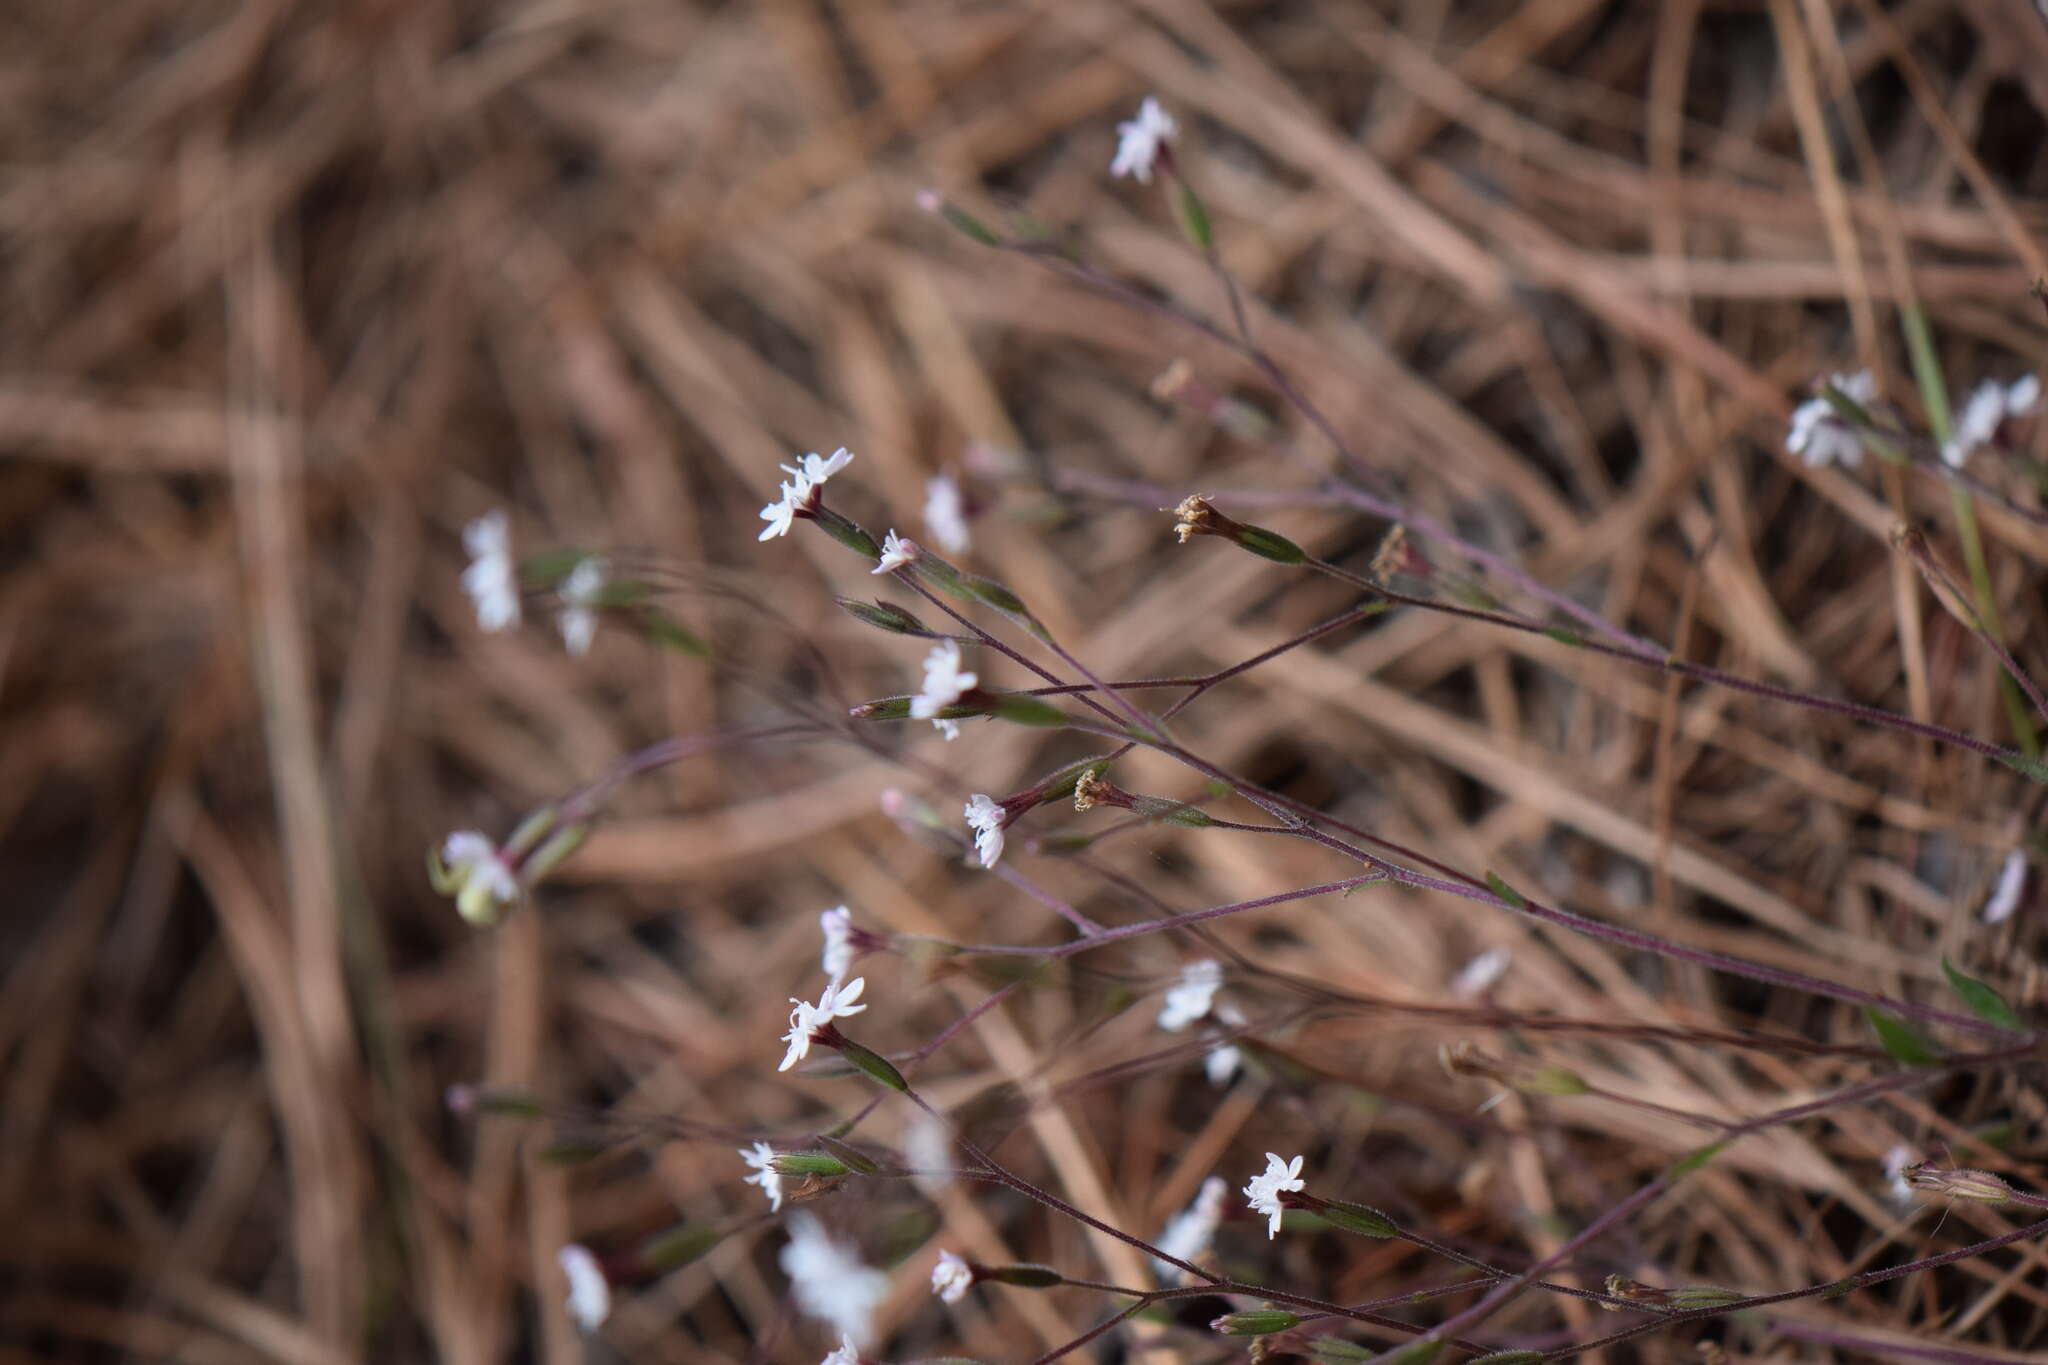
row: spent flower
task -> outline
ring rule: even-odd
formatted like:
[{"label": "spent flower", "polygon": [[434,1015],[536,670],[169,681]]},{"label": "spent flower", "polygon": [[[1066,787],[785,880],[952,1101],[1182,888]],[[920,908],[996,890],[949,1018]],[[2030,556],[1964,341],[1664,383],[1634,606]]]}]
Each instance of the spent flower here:
[{"label": "spent flower", "polygon": [[1304,1157],[1297,1155],[1289,1163],[1270,1151],[1267,1155],[1267,1169],[1250,1180],[1243,1190],[1251,1208],[1269,1218],[1269,1240],[1277,1235],[1284,1213],[1284,1206],[1280,1198],[1281,1193],[1305,1190],[1305,1183],[1300,1177]]}]

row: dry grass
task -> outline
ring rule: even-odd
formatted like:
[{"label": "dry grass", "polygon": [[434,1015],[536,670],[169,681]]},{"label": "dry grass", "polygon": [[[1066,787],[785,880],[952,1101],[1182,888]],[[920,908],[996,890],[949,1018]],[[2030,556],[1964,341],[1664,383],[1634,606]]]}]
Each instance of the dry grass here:
[{"label": "dry grass", "polygon": [[[904,689],[918,651],[838,616],[829,594],[870,589],[857,563],[816,533],[755,547],[753,514],[789,451],[854,447],[847,506],[870,525],[912,527],[924,477],[980,446],[977,568],[1010,584],[1103,676],[1205,672],[1245,657],[1352,600],[1211,544],[1174,549],[1153,503],[1070,492],[1084,474],[1158,491],[1306,487],[1302,466],[1145,396],[1172,358],[1278,414],[1273,392],[1220,350],[952,234],[911,204],[931,184],[994,217],[1023,208],[1106,269],[1220,316],[1221,299],[1154,192],[1105,180],[1115,125],[1147,90],[1167,99],[1264,343],[1419,507],[1687,657],[2007,738],[1992,667],[1885,545],[1897,515],[1947,528],[1948,490],[1920,474],[1802,470],[1776,450],[1789,400],[1817,371],[1873,363],[1910,407],[1894,305],[1924,304],[1956,381],[2040,363],[2048,27],[2020,0],[1280,3],[1175,0],[610,5],[374,0],[346,6],[29,0],[0,16],[0,525],[0,897],[0,1348],[16,1359],[815,1361],[823,1339],[790,1319],[766,1224],[624,1302],[600,1345],[581,1345],[561,1311],[553,1249],[758,1210],[731,1150],[739,1133],[800,1137],[860,1102],[855,1084],[773,1073],[785,996],[814,989],[817,909],[846,900],[866,924],[969,941],[1051,940],[1058,926],[1019,891],[907,839],[876,810],[881,788],[1004,792],[1086,749],[1078,738],[986,726],[907,773],[887,745],[727,751],[632,784],[586,850],[498,932],[470,932],[425,885],[421,851],[450,827],[499,829],[641,744]],[[1503,1258],[1543,1252],[1699,1141],[1699,1129],[1594,1099],[1518,1098],[1475,1116],[1484,1089],[1435,1069],[1439,1042],[1508,1046],[1487,1007],[1442,1008],[1457,965],[1490,945],[1516,955],[1498,1003],[1592,1025],[1520,1034],[1541,1058],[1656,1104],[1738,1118],[1883,1070],[1857,1012],[1640,960],[1464,902],[1375,890],[1217,922],[1213,941],[1274,973],[1239,986],[1272,1047],[1315,1073],[1212,1090],[1141,1007],[1105,1021],[1105,981],[1152,990],[1198,947],[1142,938],[987,1013],[921,1073],[949,1104],[1007,1084],[1005,1159],[1092,1211],[1149,1236],[1213,1168],[1241,1183],[1264,1149],[1317,1151],[1318,1182]],[[2040,788],[1980,759],[1602,662],[1551,643],[1408,613],[1252,674],[1189,711],[1183,736],[1213,760],[1450,862],[1690,944],[1935,1000],[1945,952],[2027,1005],[2038,995],[2039,904],[1996,931],[1974,920],[2001,857],[2041,820]],[[1747,1140],[1572,1272],[1789,1289],[2017,1227],[1991,1208],[1897,1216],[1878,1171],[1895,1142],[2042,1186],[2042,1093],[2028,1069],[1982,1072]],[[502,502],[524,542],[641,547],[685,584],[672,604],[733,666],[656,656],[616,630],[575,665],[544,628],[480,637],[456,585],[461,524]],[[1961,1266],[1741,1325],[1697,1325],[1617,1352],[1675,1361],[1703,1331],[1737,1355],[1835,1357],[1798,1325],[2003,1353],[2039,1346],[2048,1294],[2041,1251],[2026,1244]],[[1109,922],[1345,876],[1331,856],[1287,840],[1156,830],[1026,872]],[[890,1360],[957,1350],[1022,1361],[1100,1319],[1090,1295],[992,1290],[948,1313],[923,1290],[924,1250],[898,1276]],[[546,1128],[454,1120],[440,1099],[459,1080],[709,1124],[717,1140],[644,1141],[573,1172],[538,1162]],[[1410,1247],[1261,1236],[1242,1218],[1224,1231],[1224,1261],[1346,1299],[1446,1278]],[[1132,1278],[1143,1263],[1013,1198],[951,1191],[938,1245]],[[986,995],[982,982],[872,959],[870,1043],[914,1047]],[[1988,549],[2017,654],[2045,670],[2042,529],[1987,507]],[[1383,526],[1310,505],[1264,518],[1361,569]],[[1615,1026],[1774,1030],[1833,1048],[1738,1050],[1612,1036]],[[1615,1320],[1549,1299],[1498,1324],[1550,1344],[1598,1335]],[[1153,1324],[1098,1358],[1200,1361],[1220,1348]],[[874,1232],[920,1207],[896,1190],[839,1198]],[[1118,770],[1125,786],[1186,797],[1199,789],[1158,761]],[[1291,976],[1360,1001],[1295,1021]]]}]

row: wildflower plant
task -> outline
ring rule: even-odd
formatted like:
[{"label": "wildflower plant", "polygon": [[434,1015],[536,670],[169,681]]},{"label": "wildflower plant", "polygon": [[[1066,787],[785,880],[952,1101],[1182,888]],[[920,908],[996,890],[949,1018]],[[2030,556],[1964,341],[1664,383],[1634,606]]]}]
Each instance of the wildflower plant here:
[{"label": "wildflower plant", "polygon": [[[1220,756],[1193,708],[1294,662],[1331,693],[1349,685],[1335,641],[1364,637],[1393,617],[1484,631],[1529,667],[1587,665],[1671,710],[1681,690],[1902,736],[1995,778],[2000,802],[2037,813],[2047,776],[2032,726],[2048,709],[2000,626],[1975,522],[1956,514],[1967,567],[1949,571],[1922,528],[1901,528],[1896,553],[1955,613],[1976,656],[2022,699],[1998,739],[1936,717],[1704,662],[1603,616],[1478,534],[1407,499],[1264,347],[1238,280],[1222,262],[1176,118],[1151,98],[1119,130],[1112,175],[1170,182],[1178,227],[1224,301],[1222,319],[1146,294],[1084,257],[937,199],[928,205],[980,247],[1046,270],[1234,355],[1337,458],[1317,466],[1274,423],[1233,425],[1312,471],[1306,491],[1106,490],[1117,509],[1166,507],[1155,540],[1197,586],[1222,555],[1271,595],[1327,604],[1309,625],[1289,613],[1245,639],[1218,614],[1206,646],[1236,651],[1211,671],[1112,674],[1018,589],[972,561],[963,497],[947,475],[926,486],[928,548],[888,530],[879,542],[847,510],[874,504],[845,447],[782,465],[760,542],[822,532],[907,600],[853,611],[890,649],[896,691],[774,729],[666,742],[533,815],[502,846],[475,830],[447,836],[431,862],[436,885],[477,925],[511,914],[575,849],[621,781],[728,741],[749,747],[825,738],[902,762],[921,790],[881,798],[897,830],[946,856],[1017,908],[953,936],[860,929],[876,906],[841,904],[819,915],[819,975],[790,1000],[779,1071],[812,1108],[737,1152],[760,1194],[730,1227],[773,1225],[790,1305],[840,1343],[827,1361],[856,1361],[904,1323],[880,1318],[909,1255],[937,1223],[903,1211],[980,1198],[1001,1216],[970,1225],[986,1241],[1025,1217],[1075,1227],[1057,1265],[940,1251],[929,1280],[937,1299],[1056,1290],[1094,1325],[1035,1357],[1050,1362],[1116,1331],[1258,1337],[1317,1360],[1554,1359],[1713,1319],[1768,1323],[1775,1304],[1839,1297],[2042,1236],[2048,1222],[1991,1225],[1992,1210],[2048,1208],[2004,1174],[1874,1149],[1862,1198],[1910,1196],[1969,1210],[1968,1241],[1818,1284],[1664,1285],[1639,1277],[1672,1248],[1632,1240],[1657,1201],[1685,1198],[1708,1168],[1766,1178],[1778,1134],[1849,1109],[1876,1111],[1951,1081],[2037,1059],[2048,1042],[1993,986],[1943,959],[1936,987],[1830,977],[1791,946],[1765,959],[1725,951],[1675,918],[1567,906],[1532,879],[1391,837],[1384,809],[1322,802]],[[1497,997],[1534,995],[1525,959],[1499,946],[1421,980],[1370,988],[1370,953],[1288,972],[1265,964],[1251,923],[1279,931],[1309,901],[1350,906],[1385,936],[1415,933],[1432,905],[1456,905],[1573,942],[1624,996],[1651,974],[1781,994],[1868,1020],[1868,1040],[1847,1049],[1756,1018],[1733,1030],[1685,1014],[1660,1023],[1507,1010]],[[1489,1133],[1606,1122],[1616,1140],[1682,1145],[1633,1188],[1572,1172],[1542,1246],[1509,1253],[1433,1225],[1431,1191],[1404,1185],[1421,1119],[1438,1111]],[[1866,370],[1830,376],[1757,442],[1809,476],[1866,477],[1875,462],[2023,514],[2025,499],[1957,478],[2016,445],[2039,400],[2033,381],[1986,381],[1955,419],[1920,423]],[[1199,1070],[1233,1102],[1231,1128],[1179,1147],[1204,1156],[1193,1203],[1143,1215],[1083,1179],[1087,1143],[1062,1129],[1060,1180],[1009,1155],[1000,1140],[1024,1122],[1059,1126],[1067,1094]],[[1820,1057],[1841,1068],[1828,1085],[1790,1102],[1731,1113],[1665,1103],[1613,1061],[1566,1066],[1542,1055],[1565,1036],[1643,1047],[1647,1075],[1687,1048]],[[1315,877],[1190,909],[1171,877],[1120,870],[1111,855],[1135,842],[1225,841],[1264,874],[1314,863]],[[1044,991],[1087,1000],[1086,1019],[983,1099],[944,1081],[968,1070],[968,1039]],[[994,770],[977,752],[934,766],[891,723],[972,717],[1063,745],[1060,763],[1034,780]],[[1424,1103],[1412,1074],[1361,1071],[1331,1031],[1498,1031],[1502,1055],[1447,1041],[1442,1094]],[[503,518],[472,525],[467,587],[486,630],[516,624],[519,595]],[[615,561],[586,553],[556,582],[570,654],[587,650]],[[1403,1280],[1363,1304],[1325,1268],[1356,1238],[1400,1246]],[[2028,853],[2012,848],[1961,918],[1998,925],[2023,904]],[[572,1247],[562,1257],[585,1329],[603,1324],[595,1257]],[[1687,850],[1695,876],[1717,877],[1789,925],[1796,918],[1701,853]],[[1219,414],[1247,410],[1182,374],[1162,395]],[[1346,1116],[1400,1111],[1391,1137],[1349,1142]],[[944,988],[954,1016],[920,1040],[905,1023]],[[1460,739],[1468,770],[1515,757]],[[1611,1329],[1587,1325],[1584,1302],[1630,1315]],[[1373,520],[1372,536],[1330,529],[1336,513]],[[1939,389],[1908,323],[1921,389]],[[1029,1047],[1008,1024],[999,1048]],[[1558,797],[1585,826],[1602,819]]]}]

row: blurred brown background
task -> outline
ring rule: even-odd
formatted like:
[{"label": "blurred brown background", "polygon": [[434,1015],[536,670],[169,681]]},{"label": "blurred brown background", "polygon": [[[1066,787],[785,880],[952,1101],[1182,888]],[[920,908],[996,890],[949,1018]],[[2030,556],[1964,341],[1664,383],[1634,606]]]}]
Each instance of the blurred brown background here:
[{"label": "blurred brown background", "polygon": [[[497,832],[640,745],[910,689],[922,650],[844,618],[831,593],[873,594],[863,566],[810,529],[757,547],[755,513],[794,452],[854,448],[833,500],[872,527],[915,531],[926,476],[962,468],[983,512],[969,564],[1010,584],[1105,677],[1221,668],[1353,600],[1208,543],[1176,549],[1150,495],[1307,486],[1328,454],[1246,366],[1168,326],[962,239],[912,203],[933,186],[996,222],[1023,212],[1096,265],[1219,317],[1222,300],[1153,188],[1107,179],[1117,121],[1158,93],[1266,344],[1414,504],[1689,657],[2008,738],[1987,660],[1891,560],[1883,536],[1898,514],[1945,524],[1948,490],[1925,476],[1800,469],[1779,448],[1789,406],[1818,372],[1874,363],[1909,410],[1894,304],[1925,305],[1956,388],[2041,360],[2048,28],[2018,0],[1619,4],[1580,0],[1043,0],[1039,3],[29,0],[0,14],[0,309],[0,1354],[55,1360],[813,1360],[833,1343],[789,1319],[770,1226],[750,1225],[701,1262],[624,1299],[601,1343],[580,1343],[561,1312],[554,1248],[759,1211],[732,1150],[739,1133],[801,1137],[861,1102],[853,1084],[775,1075],[786,996],[815,992],[816,912],[844,900],[866,926],[985,942],[1051,940],[1058,926],[1024,895],[903,835],[876,806],[898,784],[947,812],[1091,751],[1076,738],[979,726],[950,748],[904,733],[719,754],[628,786],[590,847],[496,932],[472,931],[426,886],[422,853],[451,828]],[[1206,699],[1183,731],[1209,757],[1474,871],[1492,867],[1577,909],[1884,991],[1933,992],[1942,951],[2029,1001],[2039,927],[1973,922],[1999,862],[2039,814],[2038,789],[1994,765],[1426,616],[1404,616],[1294,656]],[[948,1104],[1006,1082],[1034,1093],[1004,1154],[1076,1202],[1148,1236],[1216,1169],[1233,1183],[1317,1136],[1353,1154],[1343,1188],[1478,1243],[1536,1253],[1698,1140],[1695,1130],[1595,1104],[1471,1111],[1484,1092],[1435,1072],[1438,1042],[1490,1035],[1484,1017],[1360,1009],[1272,1039],[1325,1067],[1323,1088],[1252,1079],[1218,1095],[1187,1053],[1086,1079],[1166,1046],[1148,1004],[1106,1024],[1079,978],[989,1014],[927,1073]],[[1741,1116],[1869,1072],[1854,1014],[1636,963],[1460,903],[1375,892],[1217,924],[1218,942],[1363,997],[1427,1004],[1480,948],[1513,949],[1504,1003],[1604,1022],[1801,1029],[1849,1054],[1744,1056],[1563,1033],[1541,1046],[1608,1085],[1676,1106]],[[2026,1181],[2041,1102],[2022,1077],[1996,1076],[1747,1144],[1583,1276],[1642,1267],[1761,1291],[1829,1277],[1932,1235],[1883,1203],[1881,1154],[2014,1124],[2000,1170]],[[659,566],[676,616],[714,641],[717,667],[651,650],[615,628],[573,661],[538,611],[518,635],[481,636],[458,586],[461,525],[505,505],[519,544],[627,550]],[[1229,901],[1345,874],[1312,848],[1177,830],[1024,870],[1108,920]],[[1838,1306],[1869,1336],[2027,1348],[2048,1305],[2035,1250],[1928,1289],[1893,1286]],[[887,1360],[956,1351],[1027,1360],[1106,1311],[1083,1295],[995,1292],[949,1312],[925,1292],[930,1246],[899,1271]],[[642,1141],[573,1172],[537,1160],[546,1128],[451,1118],[444,1087],[476,1081],[731,1128],[732,1141]],[[936,1245],[1122,1274],[1117,1255],[1019,1202],[953,1189]],[[1223,1253],[1343,1298],[1443,1274],[1397,1249],[1275,1247],[1239,1214]],[[986,995],[985,984],[871,959],[869,1042],[914,1047]],[[1993,507],[1984,522],[2016,652],[2041,670],[2043,533]],[[1276,445],[1236,439],[1147,394],[1172,359],[1282,419]],[[1361,570],[1385,526],[1307,505],[1260,516]],[[1201,949],[1145,938],[1095,967],[1145,993]],[[1197,1331],[1155,1324],[1092,1358],[1222,1359]],[[1170,765],[1132,763],[1124,786],[1199,796]],[[1998,1214],[1966,1209],[1947,1235],[1990,1236]]]}]

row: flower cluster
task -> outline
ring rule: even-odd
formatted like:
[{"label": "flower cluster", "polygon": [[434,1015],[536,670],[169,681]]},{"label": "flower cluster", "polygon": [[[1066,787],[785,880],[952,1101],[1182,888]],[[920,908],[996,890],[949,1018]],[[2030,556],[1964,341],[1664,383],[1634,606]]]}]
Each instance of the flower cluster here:
[{"label": "flower cluster", "polygon": [[816,1006],[791,997],[790,1028],[783,1038],[789,1047],[777,1070],[787,1070],[806,1057],[816,1036],[838,1018],[848,1017],[866,1010],[867,1004],[854,1004],[864,989],[864,977],[842,984],[837,978],[828,983]]},{"label": "flower cluster", "polygon": [[1178,132],[1177,124],[1155,98],[1149,96],[1143,100],[1136,118],[1118,125],[1118,146],[1110,168],[1111,176],[1118,178],[1129,176],[1143,183],[1149,183],[1155,169],[1166,155],[1168,147]]},{"label": "flower cluster", "polygon": [[[1793,413],[1785,443],[1787,452],[1799,456],[1807,466],[1817,468],[1836,462],[1851,467],[1860,466],[1863,456],[1863,442],[1856,430],[1824,395],[1818,395],[1800,404]],[[1876,381],[1871,371],[1863,370],[1847,375],[1837,373],[1830,377],[1829,386],[1860,405],[1867,405],[1876,400]]]},{"label": "flower cluster", "polygon": [[791,477],[781,483],[778,500],[761,509],[760,517],[769,524],[756,538],[760,541],[786,535],[798,517],[811,514],[816,508],[820,490],[826,481],[849,464],[855,456],[842,446],[829,457],[821,457],[814,453],[804,455],[797,466],[779,466]]},{"label": "flower cluster", "polygon": [[1285,1207],[1280,1198],[1281,1193],[1305,1190],[1305,1182],[1299,1178],[1304,1158],[1298,1154],[1289,1163],[1270,1151],[1267,1155],[1267,1169],[1250,1180],[1243,1190],[1251,1209],[1269,1218],[1269,1239],[1278,1235]]}]

